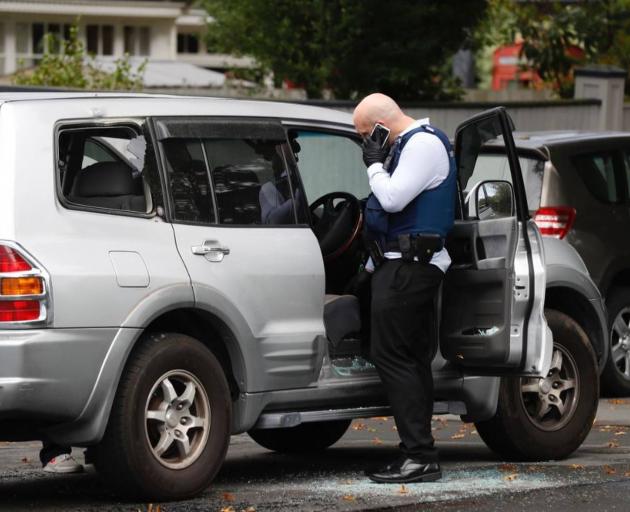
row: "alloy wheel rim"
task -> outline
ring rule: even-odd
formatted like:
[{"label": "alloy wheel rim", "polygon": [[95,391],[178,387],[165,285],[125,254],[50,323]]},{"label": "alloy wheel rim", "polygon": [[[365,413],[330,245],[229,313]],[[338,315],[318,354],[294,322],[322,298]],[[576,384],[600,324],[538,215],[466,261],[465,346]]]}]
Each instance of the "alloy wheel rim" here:
[{"label": "alloy wheel rim", "polygon": [[521,378],[521,401],[530,422],[543,431],[555,431],[564,427],[573,416],[577,407],[579,396],[579,369],[572,355],[562,346],[554,344],[552,360],[550,370],[545,378]]},{"label": "alloy wheel rim", "polygon": [[146,403],[144,414],[144,419],[146,438],[153,456],[164,466],[170,469],[183,469],[194,463],[202,453],[208,440],[211,422],[211,409],[207,393],[198,379],[192,374],[184,370],[172,370],[161,376],[153,386]]},{"label": "alloy wheel rim", "polygon": [[625,380],[630,380],[630,307],[623,307],[616,316],[612,325],[610,337],[611,339],[611,359],[618,374]]}]

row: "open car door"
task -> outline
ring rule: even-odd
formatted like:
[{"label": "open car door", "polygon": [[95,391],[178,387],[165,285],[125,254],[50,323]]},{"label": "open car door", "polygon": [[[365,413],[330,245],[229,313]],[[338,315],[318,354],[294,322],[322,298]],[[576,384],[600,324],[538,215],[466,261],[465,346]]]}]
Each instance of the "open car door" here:
[{"label": "open car door", "polygon": [[[459,202],[459,216],[446,244],[453,262],[445,278],[443,291],[440,348],[445,358],[465,369],[466,373],[485,375],[542,376],[548,372],[552,353],[552,336],[544,317],[545,272],[542,240],[537,228],[529,216],[519,162],[512,135],[513,123],[502,106],[474,116],[459,126],[455,136],[455,154],[458,168]],[[488,168],[478,157],[485,143],[500,137],[504,139],[509,169]]]}]

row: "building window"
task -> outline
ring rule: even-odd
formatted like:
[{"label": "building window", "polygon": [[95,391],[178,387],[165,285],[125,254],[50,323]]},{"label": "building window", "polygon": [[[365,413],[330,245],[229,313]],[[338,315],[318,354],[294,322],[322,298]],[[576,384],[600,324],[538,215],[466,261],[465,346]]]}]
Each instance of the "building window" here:
[{"label": "building window", "polygon": [[88,53],[94,54],[98,54],[98,49],[99,29],[98,25],[87,25],[86,30],[86,39],[87,49]]},{"label": "building window", "polygon": [[114,34],[113,25],[101,25],[102,39],[102,55],[113,55]]},{"label": "building window", "polygon": [[135,32],[134,27],[129,26],[125,26],[123,31],[124,33],[124,52],[133,56],[135,48]]},{"label": "building window", "polygon": [[5,57],[4,38],[5,40],[4,24],[0,23],[0,74],[4,74],[5,72]]},{"label": "building window", "polygon": [[196,34],[183,34],[179,33],[177,37],[177,52],[181,54],[194,54],[198,53],[199,49],[199,36]]},{"label": "building window", "polygon": [[113,55],[114,37],[114,30],[112,25],[86,25],[86,44],[88,53],[99,55]]},{"label": "building window", "polygon": [[69,40],[71,25],[68,24],[36,22],[34,23],[16,23],[16,53],[19,65],[28,67],[33,65],[45,52],[58,53],[63,50],[62,40]]},{"label": "building window", "polygon": [[145,56],[149,55],[150,51],[150,27],[139,27],[139,55]]},{"label": "building window", "polygon": [[31,32],[32,50],[32,54],[44,54],[44,23],[33,23]]},{"label": "building window", "polygon": [[24,55],[29,54],[29,25],[25,23],[16,23],[16,51],[18,55]]},{"label": "building window", "polygon": [[149,55],[150,51],[150,28],[148,27],[125,26],[123,31],[124,35],[124,52],[130,55]]}]

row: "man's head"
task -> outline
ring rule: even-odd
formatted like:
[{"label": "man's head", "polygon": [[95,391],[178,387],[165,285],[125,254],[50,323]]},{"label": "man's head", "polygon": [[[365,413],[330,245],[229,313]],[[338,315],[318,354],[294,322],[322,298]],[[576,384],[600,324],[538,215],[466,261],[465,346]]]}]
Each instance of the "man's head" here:
[{"label": "man's head", "polygon": [[363,137],[369,136],[375,124],[379,123],[391,130],[389,142],[391,144],[398,135],[407,128],[413,119],[404,114],[396,102],[390,97],[380,93],[375,93],[367,96],[358,104],[353,113],[353,123],[358,133]]}]

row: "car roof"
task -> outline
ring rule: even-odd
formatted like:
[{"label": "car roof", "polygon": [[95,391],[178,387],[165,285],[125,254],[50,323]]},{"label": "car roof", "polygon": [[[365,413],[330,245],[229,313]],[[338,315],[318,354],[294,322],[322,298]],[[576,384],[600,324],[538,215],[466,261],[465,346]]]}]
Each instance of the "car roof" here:
[{"label": "car roof", "polygon": [[[594,131],[566,130],[541,130],[539,131],[516,131],[513,135],[515,143],[518,149],[524,149],[541,150],[547,147],[558,145],[578,143],[588,141],[615,138],[630,138],[630,132],[614,131],[602,131],[598,132]],[[499,138],[487,143],[490,146],[503,147],[503,138]]]},{"label": "car roof", "polygon": [[132,93],[94,92],[4,92],[0,91],[0,107],[5,103],[18,103],[45,104],[49,106],[54,102],[60,102],[59,111],[64,112],[64,104],[94,100],[94,106],[112,104],[127,104],[132,101],[135,106],[141,105],[148,115],[151,115],[151,102],[155,102],[163,113],[163,106],[168,103],[178,115],[190,115],[191,111],[199,115],[211,115],[212,107],[218,107],[222,113],[228,112],[232,116],[265,117],[308,120],[352,126],[352,114],[332,109],[296,103],[283,102],[272,100],[256,100],[214,97]]}]

